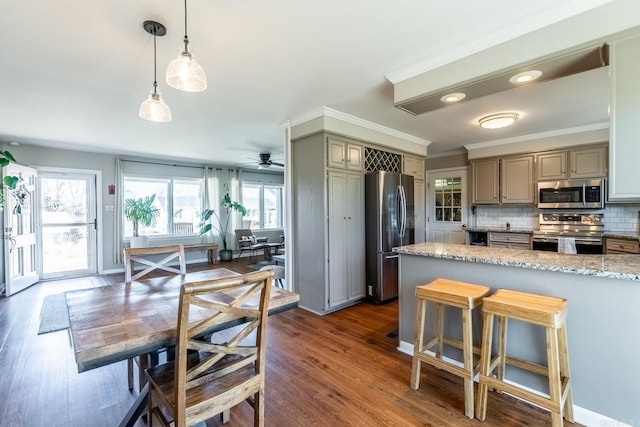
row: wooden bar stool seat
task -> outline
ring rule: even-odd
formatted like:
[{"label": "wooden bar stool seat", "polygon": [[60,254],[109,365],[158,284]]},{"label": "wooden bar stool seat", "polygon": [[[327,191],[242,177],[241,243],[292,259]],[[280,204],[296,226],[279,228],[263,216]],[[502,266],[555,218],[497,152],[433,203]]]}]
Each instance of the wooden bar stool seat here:
[{"label": "wooden bar stool seat", "polygon": [[[563,426],[563,415],[568,421],[573,422],[573,409],[570,379],[566,327],[567,299],[501,289],[483,300],[483,331],[479,383],[476,410],[476,416],[480,421],[486,418],[488,387],[494,388],[499,392],[506,392],[521,399],[550,410],[552,415],[552,426]],[[507,322],[509,318],[541,326],[546,329],[547,367],[506,355]],[[504,381],[504,372],[506,363],[549,378],[549,397],[542,396]],[[493,328],[493,322],[496,315],[499,321],[498,352],[495,358],[491,359]],[[491,376],[496,370],[496,377]]]},{"label": "wooden bar stool seat", "polygon": [[[473,379],[477,370],[473,362],[472,310],[482,304],[482,300],[489,292],[489,287],[439,278],[428,284],[416,286],[417,309],[413,358],[411,380],[411,388],[415,390],[419,389],[421,364],[423,362],[463,378],[464,382],[465,404],[465,414],[470,418],[474,417]],[[462,312],[462,340],[444,336],[444,306],[460,308]],[[432,302],[436,304],[436,315],[435,336],[424,342],[427,302]],[[463,350],[463,368],[443,359],[443,348],[444,344]]]}]

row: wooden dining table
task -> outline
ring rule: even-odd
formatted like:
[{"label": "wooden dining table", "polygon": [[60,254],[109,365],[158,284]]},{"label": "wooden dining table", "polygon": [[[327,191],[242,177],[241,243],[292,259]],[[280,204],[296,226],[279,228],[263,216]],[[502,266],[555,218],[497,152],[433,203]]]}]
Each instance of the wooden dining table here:
[{"label": "wooden dining table", "polygon": [[[70,330],[78,371],[82,372],[175,345],[180,286],[185,283],[238,276],[240,274],[224,268],[218,268],[192,273],[147,279],[81,290],[67,292],[66,297],[70,323]],[[299,300],[298,294],[272,286],[269,301],[269,316],[296,307]],[[132,425],[145,408],[148,390],[146,385],[127,415],[123,418],[122,426]],[[238,320],[221,326],[216,329],[223,329],[243,322]]]}]

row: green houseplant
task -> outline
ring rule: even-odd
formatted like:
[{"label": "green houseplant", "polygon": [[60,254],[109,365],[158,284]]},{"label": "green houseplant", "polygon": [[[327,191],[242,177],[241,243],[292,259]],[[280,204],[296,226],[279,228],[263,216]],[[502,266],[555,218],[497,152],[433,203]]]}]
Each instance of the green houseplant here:
[{"label": "green houseplant", "polygon": [[[4,208],[4,204],[5,198],[3,189],[6,188],[10,190],[15,190],[20,180],[20,178],[16,176],[9,175],[3,177],[2,182],[0,185],[0,211]],[[0,167],[4,167],[12,163],[16,163],[15,159],[9,151],[0,150]],[[15,206],[19,209],[15,209],[17,214],[21,213],[19,203]]]},{"label": "green houseplant", "polygon": [[225,185],[225,193],[222,198],[221,207],[220,211],[226,211],[226,217],[223,224],[218,212],[213,209],[205,209],[202,214],[202,227],[200,231],[200,236],[205,234],[213,229],[220,235],[223,244],[223,248],[220,252],[220,260],[228,260],[232,259],[232,249],[228,249],[227,242],[228,228],[232,212],[234,211],[239,212],[243,217],[247,213],[246,208],[236,201],[232,201],[229,193],[229,189],[227,185]]},{"label": "green houseplant", "polygon": [[125,200],[124,209],[125,217],[132,222],[133,228],[133,236],[130,241],[130,247],[142,247],[147,246],[148,236],[139,236],[139,225],[149,226],[155,223],[160,213],[159,209],[153,206],[156,194],[149,195],[151,196],[136,198],[129,198]]}]

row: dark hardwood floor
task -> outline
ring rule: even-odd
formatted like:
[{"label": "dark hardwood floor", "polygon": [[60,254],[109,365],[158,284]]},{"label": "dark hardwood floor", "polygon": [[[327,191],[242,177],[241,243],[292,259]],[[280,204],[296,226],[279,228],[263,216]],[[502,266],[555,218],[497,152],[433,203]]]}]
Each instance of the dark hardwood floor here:
[{"label": "dark hardwood floor", "polygon": [[[420,389],[414,392],[409,386],[411,357],[396,350],[398,340],[389,336],[397,327],[397,302],[378,306],[364,303],[321,317],[301,309],[295,309],[270,317],[268,329],[268,347],[266,381],[266,425],[271,426],[529,426],[550,425],[550,415],[544,411],[505,395],[490,393],[487,419],[484,423],[466,418],[464,412],[462,380],[447,373],[425,366]],[[40,283],[9,298],[0,298],[0,426],[85,426],[96,427],[116,426],[137,395],[127,390],[126,361],[78,374],[67,330],[37,335],[40,309],[44,295],[85,288],[123,280],[123,275],[109,275]],[[243,403],[232,410],[227,427],[252,425],[252,408]],[[249,271],[243,262],[217,264],[242,273]],[[189,266],[189,271],[209,268],[207,264]],[[207,426],[222,426],[218,419],[208,421]],[[146,426],[140,419],[136,426]]]}]

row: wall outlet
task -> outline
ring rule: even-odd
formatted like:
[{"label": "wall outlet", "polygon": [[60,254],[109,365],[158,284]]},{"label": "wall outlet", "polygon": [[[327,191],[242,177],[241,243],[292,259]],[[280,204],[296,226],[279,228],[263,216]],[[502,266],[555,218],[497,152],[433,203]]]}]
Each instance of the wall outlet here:
[{"label": "wall outlet", "polygon": [[373,292],[372,285],[368,285],[368,295],[371,296],[373,295]]},{"label": "wall outlet", "polygon": [[114,212],[115,206],[113,205],[105,205],[105,212]]}]

